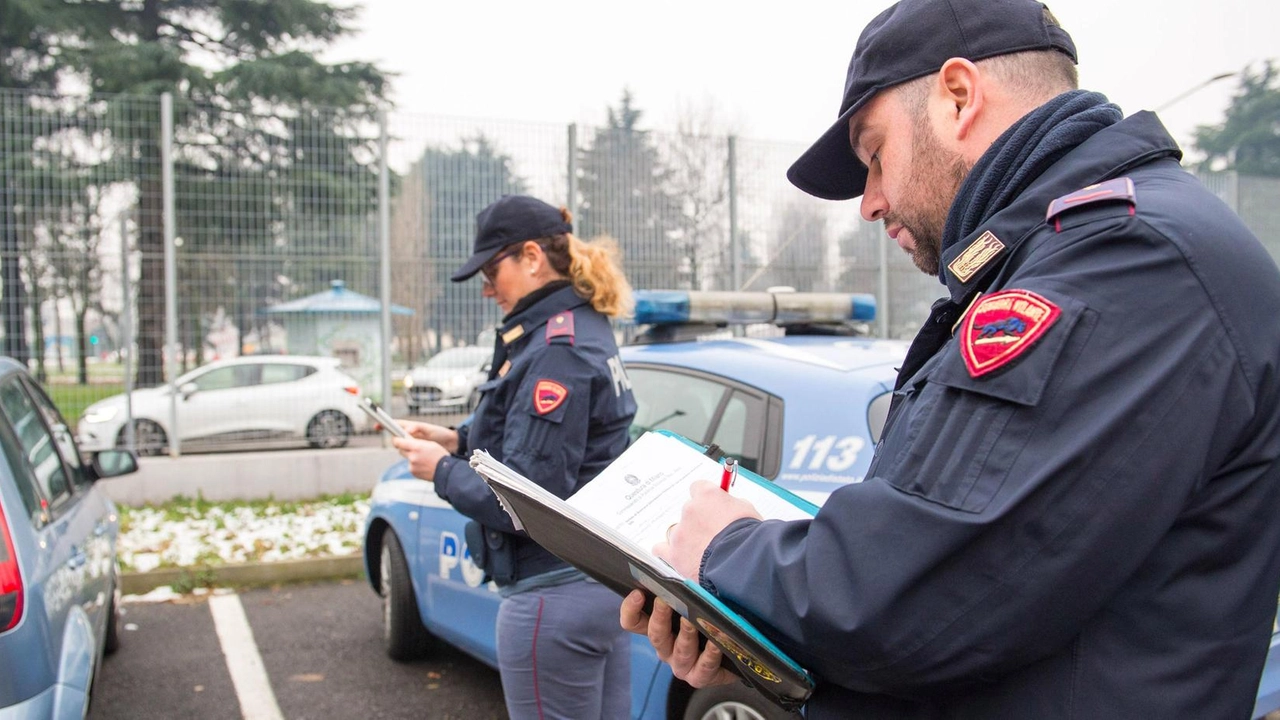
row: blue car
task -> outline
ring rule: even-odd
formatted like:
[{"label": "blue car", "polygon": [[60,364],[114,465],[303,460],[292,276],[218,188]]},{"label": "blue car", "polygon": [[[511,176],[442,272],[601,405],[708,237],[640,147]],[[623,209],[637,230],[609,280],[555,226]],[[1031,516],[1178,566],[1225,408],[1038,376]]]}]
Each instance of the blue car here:
[{"label": "blue car", "polygon": [[[835,487],[862,480],[886,417],[897,367],[905,356],[906,344],[849,335],[848,328],[873,318],[874,302],[866,296],[814,294],[638,292],[636,322],[648,329],[621,351],[638,405],[632,435],[661,427],[707,445],[713,443],[757,473],[820,505]],[[385,648],[392,659],[411,660],[429,651],[433,643],[445,642],[496,668],[495,621],[500,598],[472,560],[464,539],[465,518],[436,496],[431,484],[414,479],[402,460],[387,469],[374,489],[364,537],[364,559],[368,579],[383,599]],[[712,720],[716,718],[794,718],[740,683],[696,690],[673,678],[644,637],[632,640],[632,719],[637,720]],[[1280,706],[1280,635],[1273,636],[1272,659],[1264,676],[1256,717]],[[725,332],[725,325],[758,329],[740,323],[772,323],[773,333]]]},{"label": "blue car", "polygon": [[137,470],[136,458],[126,450],[110,450],[97,454],[90,463],[83,462],[67,424],[23,366],[8,358],[0,358],[0,478],[0,669],[0,718],[63,719],[86,717],[93,682],[104,656],[118,647],[119,571],[116,556],[118,518],[115,506],[95,481]]}]

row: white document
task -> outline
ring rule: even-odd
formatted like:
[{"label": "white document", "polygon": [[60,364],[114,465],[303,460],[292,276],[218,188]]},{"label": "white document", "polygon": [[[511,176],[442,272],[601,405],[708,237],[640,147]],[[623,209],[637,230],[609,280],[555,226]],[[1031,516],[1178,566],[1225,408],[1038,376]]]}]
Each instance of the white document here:
[{"label": "white document", "polygon": [[[676,438],[657,433],[647,433],[638,439],[613,463],[568,499],[570,505],[614,529],[647,551],[664,540],[667,528],[679,521],[683,506],[690,498],[689,485],[697,479],[719,484],[723,468],[721,464]],[[769,519],[793,520],[812,518],[811,514],[755,483],[739,479],[729,492],[753,504],[762,517]]]}]

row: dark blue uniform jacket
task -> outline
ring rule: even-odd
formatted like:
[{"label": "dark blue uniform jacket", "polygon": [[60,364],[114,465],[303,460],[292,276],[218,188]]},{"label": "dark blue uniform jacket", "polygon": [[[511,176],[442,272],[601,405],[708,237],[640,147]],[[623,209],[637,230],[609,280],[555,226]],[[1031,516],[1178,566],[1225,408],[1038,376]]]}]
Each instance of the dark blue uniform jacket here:
[{"label": "dark blue uniform jacket", "polygon": [[[738,521],[719,533],[704,555],[701,582],[758,623],[821,681],[808,707],[809,718],[1248,718],[1275,617],[1280,571],[1280,276],[1275,263],[1233,213],[1179,166],[1177,148],[1153,114],[1140,113],[1094,135],[1055,164],[1008,207],[943,255],[946,266],[987,230],[1006,247],[967,282],[947,274],[952,312],[935,312],[929,323],[949,335],[939,351],[909,363],[866,481],[835,490],[812,522]],[[1061,313],[1036,341],[995,371],[972,375],[962,354],[964,311],[976,291],[1029,290]],[[1045,219],[1052,200],[1120,176],[1133,180],[1133,201],[1081,202]]]},{"label": "dark blue uniform jacket", "polygon": [[498,582],[506,584],[567,565],[516,531],[486,483],[468,465],[470,450],[482,449],[560,497],[567,498],[621,454],[629,442],[628,429],[637,408],[608,319],[568,287],[555,290],[507,319],[500,328],[490,381],[480,386],[483,394],[469,427],[461,429],[459,456],[443,458],[437,467],[434,482],[436,493],[463,514],[484,524],[492,558],[506,542],[515,559],[514,576]]}]

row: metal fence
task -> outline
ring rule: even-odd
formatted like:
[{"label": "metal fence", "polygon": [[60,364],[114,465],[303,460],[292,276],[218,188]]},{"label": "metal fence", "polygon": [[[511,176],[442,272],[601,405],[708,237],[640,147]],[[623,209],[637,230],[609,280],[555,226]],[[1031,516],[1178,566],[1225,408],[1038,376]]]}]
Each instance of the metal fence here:
[{"label": "metal fence", "polygon": [[[73,421],[92,400],[128,390],[162,385],[213,360],[252,354],[337,355],[368,394],[390,399],[404,370],[447,347],[474,344],[498,321],[498,309],[480,297],[478,282],[450,283],[447,276],[469,255],[476,212],[505,193],[525,192],[572,209],[579,237],[613,236],[622,247],[626,272],[635,288],[754,289],[783,285],[802,290],[869,292],[879,299],[878,335],[910,338],[942,289],[935,280],[921,275],[876,225],[860,223],[856,203],[829,203],[803,195],[785,180],[785,169],[805,147],[704,133],[641,131],[624,112],[598,128],[310,107],[277,108],[194,105],[179,99],[122,96],[70,98],[0,90],[0,284],[5,355],[24,358]],[[1280,180],[1219,175],[1205,179],[1280,257]]]}]

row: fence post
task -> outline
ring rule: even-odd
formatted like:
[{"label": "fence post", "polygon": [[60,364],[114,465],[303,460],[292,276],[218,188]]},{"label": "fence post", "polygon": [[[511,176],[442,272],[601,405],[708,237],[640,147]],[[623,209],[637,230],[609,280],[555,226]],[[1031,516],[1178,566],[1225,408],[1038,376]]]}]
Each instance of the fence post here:
[{"label": "fence post", "polygon": [[737,140],[735,135],[729,135],[727,153],[727,172],[729,211],[729,240],[728,247],[730,255],[730,261],[732,288],[727,288],[735,291],[741,289],[742,283],[741,254],[738,245],[738,212],[737,208],[736,153]]},{"label": "fence post", "polygon": [[170,388],[170,427],[168,443],[170,457],[180,457],[180,436],[177,413],[177,354],[180,348],[177,335],[176,264],[176,232],[173,148],[173,94],[165,92],[161,96],[161,161],[163,208],[164,258],[166,307],[165,322],[166,371]]},{"label": "fence post", "polygon": [[880,336],[887,339],[889,337],[890,317],[888,259],[889,261],[888,246],[890,239],[887,233],[879,233],[879,240],[877,244],[879,257],[878,288],[881,308],[877,312]]},{"label": "fence post", "polygon": [[[379,114],[379,172],[378,195],[379,212],[380,298],[381,303],[380,318],[381,347],[380,360],[380,382],[382,393],[381,403],[387,408],[391,408],[392,394],[390,366],[391,340],[391,294],[389,194],[388,143],[387,112],[383,109]],[[387,435],[383,432],[384,444]]]},{"label": "fence post", "polygon": [[568,124],[567,135],[567,192],[568,196],[566,206],[576,221],[578,214],[577,199],[578,195],[577,178],[577,124]]},{"label": "fence post", "polygon": [[132,402],[133,379],[132,372],[133,342],[129,258],[128,212],[123,212],[120,217],[121,275],[122,308],[121,321],[121,337],[119,349],[123,363],[125,410],[125,433],[126,449],[136,451],[135,429],[133,425]]}]

